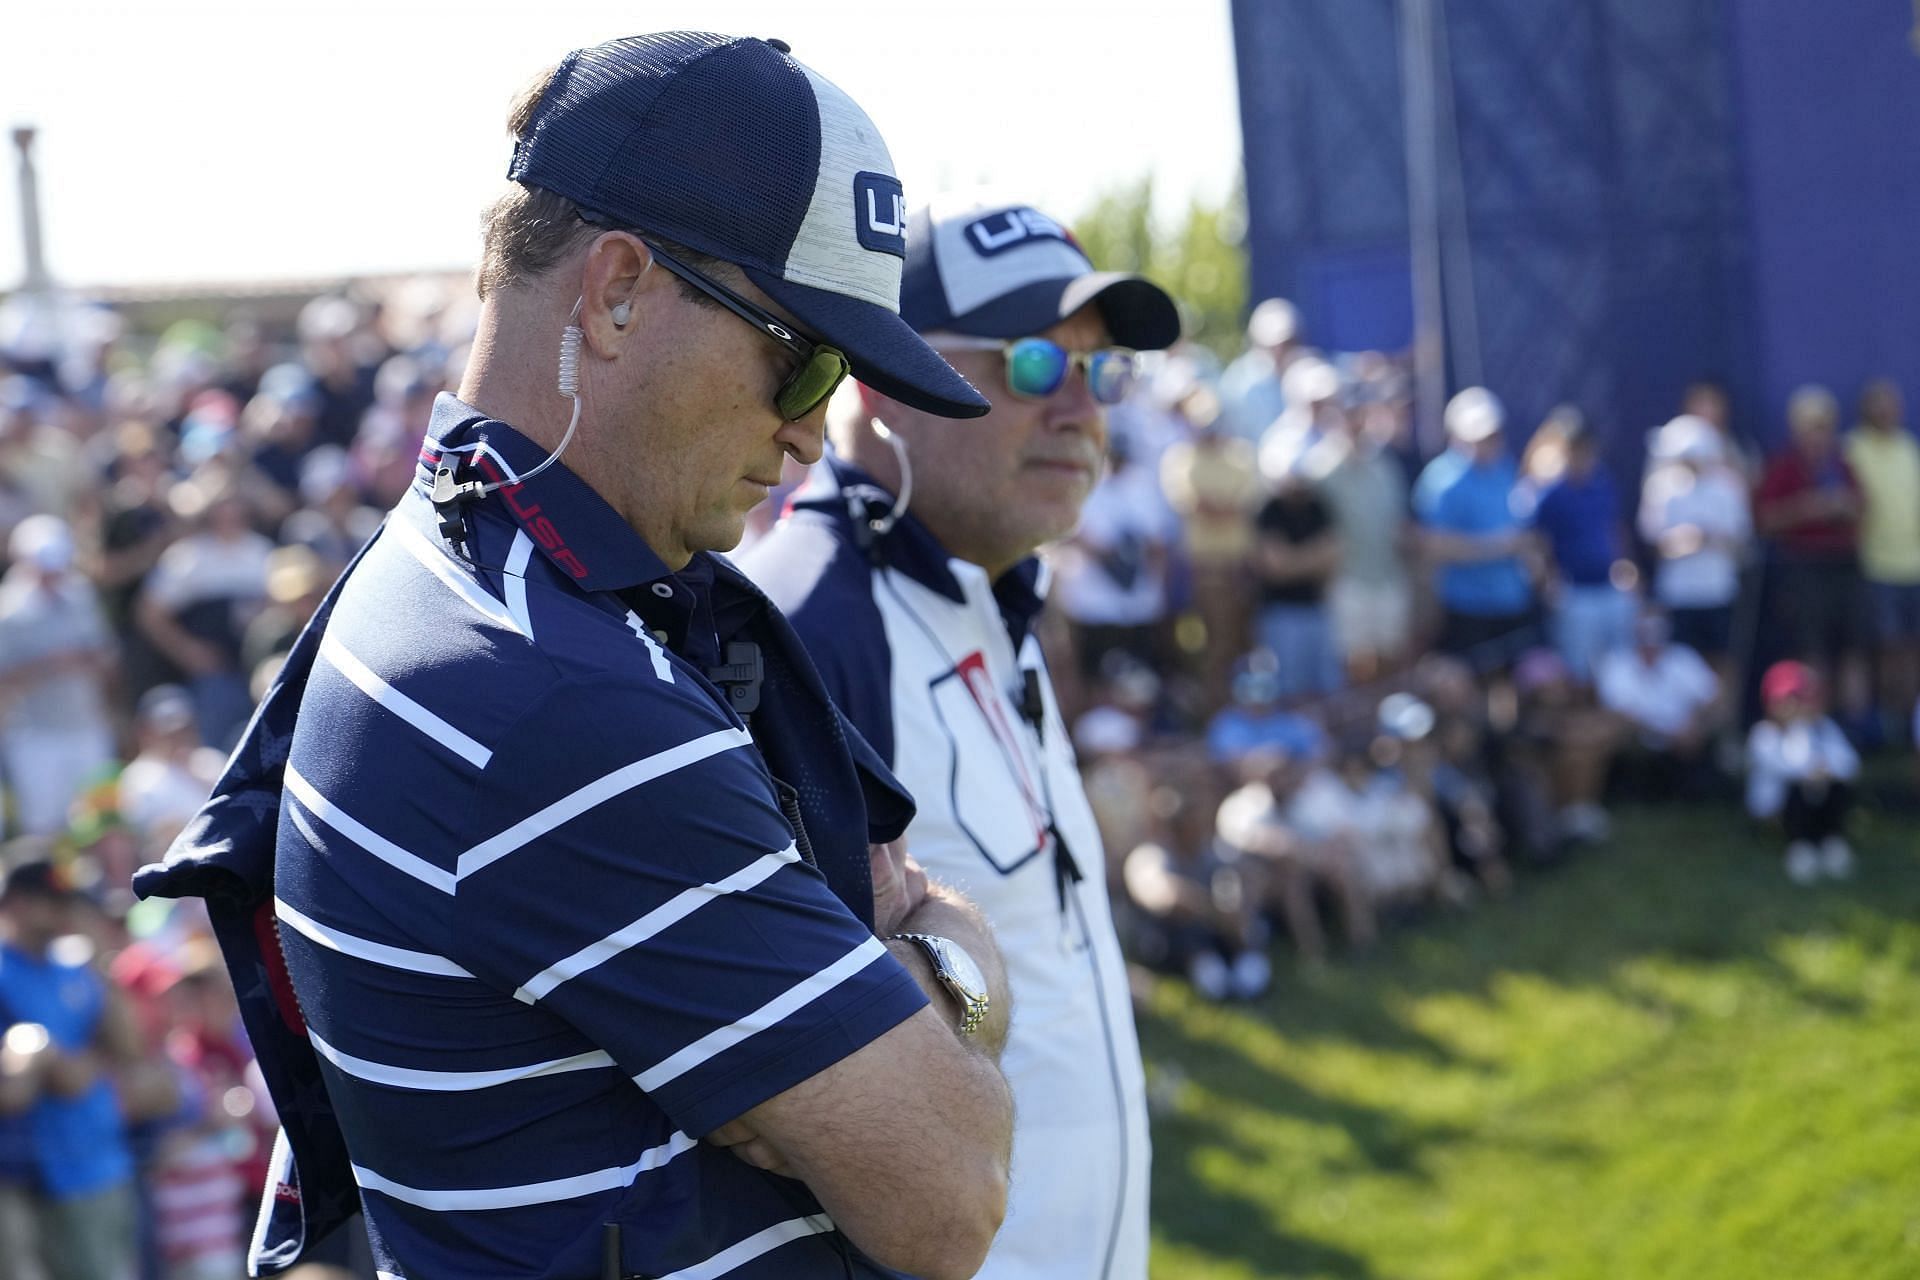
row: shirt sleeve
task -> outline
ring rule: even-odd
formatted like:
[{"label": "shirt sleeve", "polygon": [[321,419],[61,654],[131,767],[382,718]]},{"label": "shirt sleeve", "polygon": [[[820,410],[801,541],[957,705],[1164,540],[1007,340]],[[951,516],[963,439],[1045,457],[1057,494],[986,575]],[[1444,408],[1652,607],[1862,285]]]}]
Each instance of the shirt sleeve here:
[{"label": "shirt sleeve", "polygon": [[924,1006],[926,999],[909,974],[836,897],[816,870],[801,860],[763,764],[745,732],[691,686],[635,687],[626,676],[561,680],[522,719],[480,779],[480,826],[501,833],[463,854],[452,933],[459,964],[525,1002],[550,1010],[595,1043],[689,1135],[700,1136],[853,1053]]}]

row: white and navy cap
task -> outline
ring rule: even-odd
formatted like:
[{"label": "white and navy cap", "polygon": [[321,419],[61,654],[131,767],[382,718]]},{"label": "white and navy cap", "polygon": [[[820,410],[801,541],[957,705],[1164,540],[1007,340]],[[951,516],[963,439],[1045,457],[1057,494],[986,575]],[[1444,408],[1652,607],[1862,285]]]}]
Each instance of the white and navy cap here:
[{"label": "white and navy cap", "polygon": [[907,218],[903,190],[882,137],[865,113],[842,91],[792,58],[783,42],[682,31],[618,39],[569,54],[549,84],[514,152],[508,178],[571,199],[594,222],[649,231],[742,268],[750,280],[814,333],[846,354],[858,379],[906,403],[945,416],[970,417],[986,413],[988,403],[903,322],[898,312]]},{"label": "white and navy cap", "polygon": [[1135,274],[1096,271],[1066,226],[1026,205],[995,200],[975,194],[948,194],[915,211],[908,217],[906,265],[901,295],[901,315],[919,333],[940,331],[1011,340],[1039,333],[1094,302],[1115,342],[1137,350],[1165,349],[1180,337],[1180,318],[1173,300],[1158,286]]}]

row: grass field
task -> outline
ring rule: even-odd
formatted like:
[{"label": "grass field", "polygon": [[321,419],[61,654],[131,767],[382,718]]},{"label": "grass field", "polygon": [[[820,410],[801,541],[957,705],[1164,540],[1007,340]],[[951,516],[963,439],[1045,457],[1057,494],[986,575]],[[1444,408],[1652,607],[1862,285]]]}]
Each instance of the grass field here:
[{"label": "grass field", "polygon": [[1155,1101],[1154,1276],[1159,1280],[1233,1280],[1273,1276],[1440,1280],[1809,1280],[1920,1276],[1920,822],[1865,813],[1856,828],[1863,867],[1852,883],[1798,891],[1787,884],[1775,853],[1731,810],[1619,814],[1612,847],[1525,879],[1511,900],[1400,929],[1376,953],[1317,972],[1284,971],[1258,1006],[1207,1006],[1176,980],[1159,984],[1141,1026]]}]

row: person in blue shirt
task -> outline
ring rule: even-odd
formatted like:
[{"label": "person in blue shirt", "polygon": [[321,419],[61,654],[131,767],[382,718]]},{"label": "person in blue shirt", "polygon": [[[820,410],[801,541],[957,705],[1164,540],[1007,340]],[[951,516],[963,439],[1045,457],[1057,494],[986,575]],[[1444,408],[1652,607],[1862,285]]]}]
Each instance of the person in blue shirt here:
[{"label": "person in blue shirt", "polygon": [[1464,389],[1449,402],[1444,415],[1451,445],[1423,469],[1412,492],[1414,511],[1421,528],[1421,546],[1429,562],[1437,567],[1437,592],[1445,615],[1438,647],[1485,670],[1505,667],[1534,642],[1534,591],[1526,561],[1531,551],[1531,536],[1514,504],[1518,472],[1504,442],[1505,410],[1498,398],[1482,387]]},{"label": "person in blue shirt", "polygon": [[30,859],[13,866],[0,890],[0,918],[7,934],[0,944],[0,1004],[20,1033],[8,1035],[8,1052],[24,1058],[18,1074],[30,1082],[32,1099],[25,1114],[36,1196],[34,1217],[43,1263],[51,1280],[94,1280],[131,1274],[135,1253],[134,1166],[113,1072],[139,1058],[138,1038],[127,1011],[92,967],[56,953],[55,940],[75,931],[73,911],[77,895],[60,870],[46,860]]},{"label": "person in blue shirt", "polygon": [[1619,497],[1613,477],[1602,461],[1595,431],[1577,411],[1566,411],[1557,420],[1566,462],[1561,475],[1536,493],[1530,493],[1532,525],[1545,541],[1551,567],[1552,625],[1554,642],[1575,681],[1591,683],[1597,662],[1609,652],[1631,645],[1637,608],[1635,597],[1614,580],[1628,566]]},{"label": "person in blue shirt", "polygon": [[732,548],[787,459],[819,459],[826,401],[849,372],[933,413],[978,417],[987,403],[898,317],[905,201],[879,131],[852,101],[774,41],[672,31],[575,50],[514,107],[511,185],[485,218],[478,332],[459,392],[436,401],[413,484],[295,644],[209,804],[137,892],[206,896],[284,1132],[252,1259],[259,1275],[292,1266],[360,1204],[380,1273],[401,1278],[637,1276],[747,1280],[973,1275],[1004,1215],[1012,1116],[998,1057],[1006,1032],[1005,976],[990,933],[967,901],[928,880],[897,845],[913,804],[830,700],[790,625],[717,551]]}]

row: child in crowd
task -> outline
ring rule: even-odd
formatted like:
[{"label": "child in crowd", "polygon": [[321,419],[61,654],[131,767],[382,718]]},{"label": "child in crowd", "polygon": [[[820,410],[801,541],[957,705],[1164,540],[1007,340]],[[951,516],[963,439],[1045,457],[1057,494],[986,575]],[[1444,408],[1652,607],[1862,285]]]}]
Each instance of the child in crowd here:
[{"label": "child in crowd", "polygon": [[1756,818],[1779,821],[1787,838],[1784,870],[1795,884],[1807,885],[1824,875],[1837,879],[1851,876],[1855,860],[1844,831],[1860,764],[1857,752],[1826,711],[1824,694],[1816,672],[1803,663],[1788,661],[1775,664],[1763,675],[1762,694],[1768,716],[1752,728],[1748,744],[1748,807]]}]

